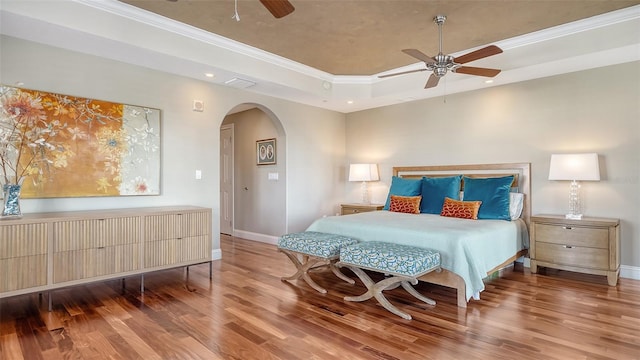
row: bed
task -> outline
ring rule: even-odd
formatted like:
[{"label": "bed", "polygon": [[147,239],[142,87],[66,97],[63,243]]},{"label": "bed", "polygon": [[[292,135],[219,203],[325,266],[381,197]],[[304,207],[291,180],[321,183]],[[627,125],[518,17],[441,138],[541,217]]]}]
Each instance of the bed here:
[{"label": "bed", "polygon": [[[333,216],[316,220],[307,230],[339,234],[358,238],[363,241],[382,241],[424,247],[441,252],[443,271],[429,273],[419,278],[419,280],[457,289],[457,306],[466,307],[470,298],[479,299],[480,292],[484,289],[483,278],[510,264],[528,252],[528,228],[530,217],[530,163],[518,163],[514,164],[496,164],[439,166],[393,167],[394,178],[417,180],[424,177],[432,179],[460,176],[463,180],[459,189],[464,201],[464,178],[469,184],[467,193],[471,194],[471,184],[475,181],[491,181],[507,177],[514,177],[508,189],[510,195],[518,195],[522,202],[520,216],[507,220],[483,219],[473,220],[442,216],[431,213],[411,214],[386,210],[361,213],[344,216]],[[392,181],[391,191],[395,187]]]}]

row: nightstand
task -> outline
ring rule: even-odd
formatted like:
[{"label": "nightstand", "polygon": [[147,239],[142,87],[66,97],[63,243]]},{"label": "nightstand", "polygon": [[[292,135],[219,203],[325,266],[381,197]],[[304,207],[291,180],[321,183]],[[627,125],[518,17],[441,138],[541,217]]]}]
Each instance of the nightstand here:
[{"label": "nightstand", "polygon": [[531,217],[530,237],[531,241],[530,248],[531,272],[536,274],[538,266],[598,275],[606,275],[609,286],[616,286],[618,278],[620,263],[620,233],[619,219],[585,217],[581,220],[573,220],[567,219],[562,215],[537,215]]},{"label": "nightstand", "polygon": [[364,204],[341,204],[341,215],[346,215],[367,212],[382,210],[384,206],[383,204]]}]

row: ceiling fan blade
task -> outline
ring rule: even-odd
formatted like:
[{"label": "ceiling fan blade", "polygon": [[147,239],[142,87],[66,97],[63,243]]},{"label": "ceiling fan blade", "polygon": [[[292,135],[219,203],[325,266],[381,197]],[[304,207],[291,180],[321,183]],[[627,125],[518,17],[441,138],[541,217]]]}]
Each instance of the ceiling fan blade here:
[{"label": "ceiling fan blade", "polygon": [[440,78],[441,77],[437,77],[435,74],[431,74],[425,86],[425,89],[435,87],[438,85]]},{"label": "ceiling fan blade", "polygon": [[479,49],[466,54],[455,58],[454,61],[459,64],[462,64],[480,59],[498,54],[504,52],[500,48],[494,45],[491,45],[484,48]]},{"label": "ceiling fan blade", "polygon": [[402,52],[413,57],[418,59],[428,64],[431,63],[435,63],[435,60],[427,55],[416,49],[403,49]]},{"label": "ceiling fan blade", "polygon": [[458,73],[489,77],[493,77],[500,73],[502,71],[498,69],[483,68],[475,67],[461,66],[452,71]]},{"label": "ceiling fan blade", "polygon": [[295,10],[294,6],[287,0],[259,0],[275,18],[281,18],[291,13]]},{"label": "ceiling fan blade", "polygon": [[384,78],[389,77],[406,74],[410,73],[419,72],[427,70],[426,68],[424,69],[420,69],[412,70],[401,72],[391,74],[387,74],[378,76],[378,78]]}]

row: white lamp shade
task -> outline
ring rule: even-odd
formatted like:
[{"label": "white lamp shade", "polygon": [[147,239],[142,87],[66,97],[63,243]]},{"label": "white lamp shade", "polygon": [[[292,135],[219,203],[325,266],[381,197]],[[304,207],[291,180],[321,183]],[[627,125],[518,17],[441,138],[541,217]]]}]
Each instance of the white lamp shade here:
[{"label": "white lamp shade", "polygon": [[379,181],[379,176],[377,164],[351,164],[349,174],[349,181]]},{"label": "white lamp shade", "polygon": [[554,180],[599,181],[600,177],[598,157],[597,153],[586,153],[582,154],[552,154],[551,159],[549,173],[549,180]]}]

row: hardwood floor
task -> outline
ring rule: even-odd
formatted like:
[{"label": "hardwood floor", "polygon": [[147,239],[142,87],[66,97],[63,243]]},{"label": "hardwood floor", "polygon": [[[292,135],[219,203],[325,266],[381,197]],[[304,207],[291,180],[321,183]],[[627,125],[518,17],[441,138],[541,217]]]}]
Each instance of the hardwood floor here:
[{"label": "hardwood floor", "polygon": [[343,301],[342,296],[362,294],[366,288],[346,269],[347,275],[357,280],[354,286],[337,279],[327,270],[317,270],[312,275],[320,285],[330,290],[326,295],[319,294],[302,281],[292,284],[280,281],[280,277],[293,274],[295,267],[274,246],[235,238],[222,237],[222,260],[214,262],[213,280],[209,280],[208,264],[191,267],[186,285],[184,268],[145,275],[145,294],[139,294],[140,278],[127,278],[124,291],[119,281],[104,282],[53,291],[53,312],[47,312],[47,299],[34,294],[0,300],[0,359],[381,359],[640,359],[640,281],[621,279],[617,287],[608,287],[606,278],[549,270],[546,275],[534,275],[525,269],[508,269],[498,278],[487,279],[481,301],[472,301],[467,309],[458,309],[453,291],[434,285],[420,284],[417,290],[438,302],[435,307],[419,302],[401,288],[385,292],[390,301],[413,316],[413,320],[404,320],[386,311],[374,300],[357,303]]}]

